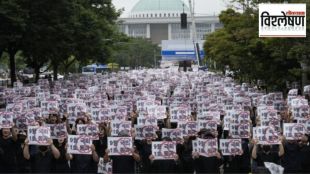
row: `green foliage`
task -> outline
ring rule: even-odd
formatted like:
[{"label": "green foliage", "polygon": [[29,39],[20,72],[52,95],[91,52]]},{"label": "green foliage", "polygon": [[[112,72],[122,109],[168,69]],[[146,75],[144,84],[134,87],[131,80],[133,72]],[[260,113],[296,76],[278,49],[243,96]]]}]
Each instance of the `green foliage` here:
[{"label": "green foliage", "polygon": [[133,68],[141,66],[146,67],[154,67],[155,61],[159,62],[158,57],[159,54],[160,56],[160,50],[158,46],[150,41],[145,39],[139,38],[132,38],[126,42],[119,42],[115,44],[115,47],[117,51],[115,51],[110,62],[115,62],[119,64],[120,66],[124,66]]},{"label": "green foliage", "polygon": [[[309,66],[310,46],[309,37],[296,39],[290,38],[258,38],[258,13],[257,4],[263,2],[284,2],[275,0],[271,1],[243,0],[231,0],[238,6],[244,7],[242,11],[233,9],[228,9],[222,12],[219,17],[224,26],[224,27],[209,35],[204,45],[204,48],[207,53],[206,58],[210,65],[216,62],[216,69],[224,72],[226,67],[229,66],[234,72],[235,77],[242,82],[256,83],[258,79],[264,80],[270,89],[275,90],[283,90],[285,86],[285,81],[300,81],[302,73],[300,62],[306,62]],[[300,2],[307,3],[307,10],[310,10],[310,3],[305,0],[293,0],[289,2]],[[309,16],[307,16],[307,33],[309,36]]]},{"label": "green foliage", "polygon": [[[49,64],[53,69],[56,75],[59,68],[68,73],[69,67],[78,62],[81,64],[87,64],[91,62],[105,63],[112,53],[113,49],[112,45],[107,43],[106,40],[116,40],[120,35],[116,27],[116,20],[121,12],[116,10],[112,3],[112,0],[0,0],[0,58],[4,51],[10,54],[10,69],[15,71],[15,55],[18,51],[22,51],[22,55],[25,63],[29,66],[35,69],[36,77],[39,78],[39,69],[44,65]],[[15,73],[10,75],[15,77]]]}]

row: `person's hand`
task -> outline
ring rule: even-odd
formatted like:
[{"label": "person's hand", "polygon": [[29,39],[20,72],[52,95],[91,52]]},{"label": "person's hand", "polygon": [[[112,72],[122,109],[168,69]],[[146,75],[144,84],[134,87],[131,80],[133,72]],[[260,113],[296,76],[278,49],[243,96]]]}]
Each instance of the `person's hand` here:
[{"label": "person's hand", "polygon": [[24,145],[29,145],[29,139],[27,137],[24,142],[26,144]]},{"label": "person's hand", "polygon": [[254,146],[255,144],[255,147],[258,143],[258,139],[253,139],[252,142]]},{"label": "person's hand", "polygon": [[107,148],[105,151],[106,154],[108,155],[110,152],[111,151]]},{"label": "person's hand", "polygon": [[174,160],[177,161],[179,160],[179,157],[176,153],[174,156]]},{"label": "person's hand", "polygon": [[222,157],[221,154],[217,151],[215,154],[215,156],[219,159],[223,158]]},{"label": "person's hand", "polygon": [[285,140],[285,136],[283,135],[281,136],[279,136],[279,140],[280,144],[284,143]]},{"label": "person's hand", "polygon": [[90,147],[92,152],[95,152],[96,149],[93,143],[91,146],[92,147]]},{"label": "person's hand", "polygon": [[17,127],[12,127],[12,133],[13,135],[17,135],[19,130]]},{"label": "person's hand", "polygon": [[244,152],[243,149],[241,149],[239,155],[243,155]]},{"label": "person's hand", "polygon": [[50,137],[47,141],[48,145],[52,146],[53,145],[53,141]]},{"label": "person's hand", "polygon": [[151,154],[149,157],[149,159],[152,163],[155,159],[155,156]]},{"label": "person's hand", "polygon": [[192,158],[194,159],[199,158],[199,153],[197,152],[192,152]]}]

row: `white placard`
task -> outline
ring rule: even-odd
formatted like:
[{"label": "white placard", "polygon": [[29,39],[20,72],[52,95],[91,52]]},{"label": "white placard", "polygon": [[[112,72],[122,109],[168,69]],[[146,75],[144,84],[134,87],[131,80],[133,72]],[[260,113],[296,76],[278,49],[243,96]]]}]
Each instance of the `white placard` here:
[{"label": "white placard", "polygon": [[30,146],[31,145],[49,145],[48,142],[48,141],[50,138],[50,128],[48,127],[30,126],[28,126],[28,133],[27,133]]},{"label": "white placard", "polygon": [[100,174],[112,174],[112,166],[113,162],[112,160],[108,162],[105,163],[103,158],[100,158],[99,160],[97,173]]},{"label": "white placard", "polygon": [[14,113],[10,112],[0,112],[0,126],[1,130],[3,128],[11,128],[14,124],[13,119]]},{"label": "white placard", "polygon": [[148,139],[155,139],[157,137],[156,132],[158,129],[158,127],[157,126],[149,125],[145,126],[135,125],[135,132],[136,134],[135,139],[139,140]]},{"label": "white placard", "polygon": [[114,156],[128,156],[132,155],[132,148],[133,146],[132,137],[108,137],[108,143],[109,155]]},{"label": "white placard", "polygon": [[197,122],[193,121],[190,121],[186,122],[178,122],[178,128],[182,129],[183,133],[183,136],[195,136],[197,134],[198,130],[198,126]]},{"label": "white placard", "polygon": [[216,154],[218,150],[218,142],[216,138],[214,139],[203,139],[199,138],[196,140],[192,141],[193,147],[193,152],[197,152],[202,156],[209,157],[216,156]]},{"label": "white placard", "polygon": [[174,159],[176,154],[176,142],[172,141],[162,141],[158,142],[152,142],[152,154],[155,158],[155,160],[163,160]]},{"label": "white placard", "polygon": [[150,125],[157,126],[157,118],[155,117],[143,117],[139,116],[137,119],[137,125]]},{"label": "white placard", "polygon": [[63,123],[61,124],[47,124],[44,126],[50,127],[51,133],[51,138],[53,139],[66,138],[68,135],[66,125],[67,124]]},{"label": "white placard", "polygon": [[220,148],[223,156],[240,155],[242,155],[242,143],[241,139],[220,139]]},{"label": "white placard", "polygon": [[112,131],[111,134],[113,136],[118,136],[121,131],[126,131],[130,136],[131,134],[131,130],[132,126],[131,125],[131,121],[112,121],[111,124]]},{"label": "white placard", "polygon": [[76,135],[68,135],[68,150],[67,148],[68,153],[73,154],[83,154],[88,155],[92,154],[91,147],[92,143],[92,139],[91,137]]},{"label": "white placard", "polygon": [[77,127],[77,135],[81,135],[90,137],[94,140],[98,140],[99,138],[99,129],[97,124],[78,124]]},{"label": "white placard", "polygon": [[259,127],[254,127],[253,130],[253,138],[258,140],[258,144],[268,144],[272,145],[275,144],[279,144],[281,143],[279,138],[279,134],[278,131],[276,131],[274,127],[268,126],[261,126]]},{"label": "white placard", "polygon": [[172,129],[162,128],[162,137],[165,138],[163,137],[168,137],[172,139],[174,141],[178,141],[179,139],[183,139],[183,134],[181,133],[183,133],[182,129],[178,128],[176,129]]},{"label": "white placard", "polygon": [[300,140],[305,133],[306,133],[306,129],[304,125],[303,124],[293,123],[284,123],[283,126],[283,133],[286,139],[289,140]]}]

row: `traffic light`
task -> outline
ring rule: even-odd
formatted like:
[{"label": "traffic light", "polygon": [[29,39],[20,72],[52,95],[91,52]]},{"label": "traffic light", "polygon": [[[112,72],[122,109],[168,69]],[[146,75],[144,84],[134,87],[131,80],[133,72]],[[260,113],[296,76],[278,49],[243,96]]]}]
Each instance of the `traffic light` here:
[{"label": "traffic light", "polygon": [[185,13],[181,13],[181,29],[187,29],[187,14]]}]

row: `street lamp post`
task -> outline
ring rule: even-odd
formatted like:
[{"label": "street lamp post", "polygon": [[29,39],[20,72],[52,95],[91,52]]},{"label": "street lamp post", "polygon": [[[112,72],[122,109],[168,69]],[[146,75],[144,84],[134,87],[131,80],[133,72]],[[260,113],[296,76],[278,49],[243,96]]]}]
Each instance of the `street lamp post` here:
[{"label": "street lamp post", "polygon": [[194,47],[195,55],[197,60],[198,66],[200,66],[199,53],[197,53],[201,50],[197,50],[198,48],[197,38],[196,27],[194,12],[194,6],[192,6],[192,0],[189,0],[189,5],[192,21],[192,36]]}]

